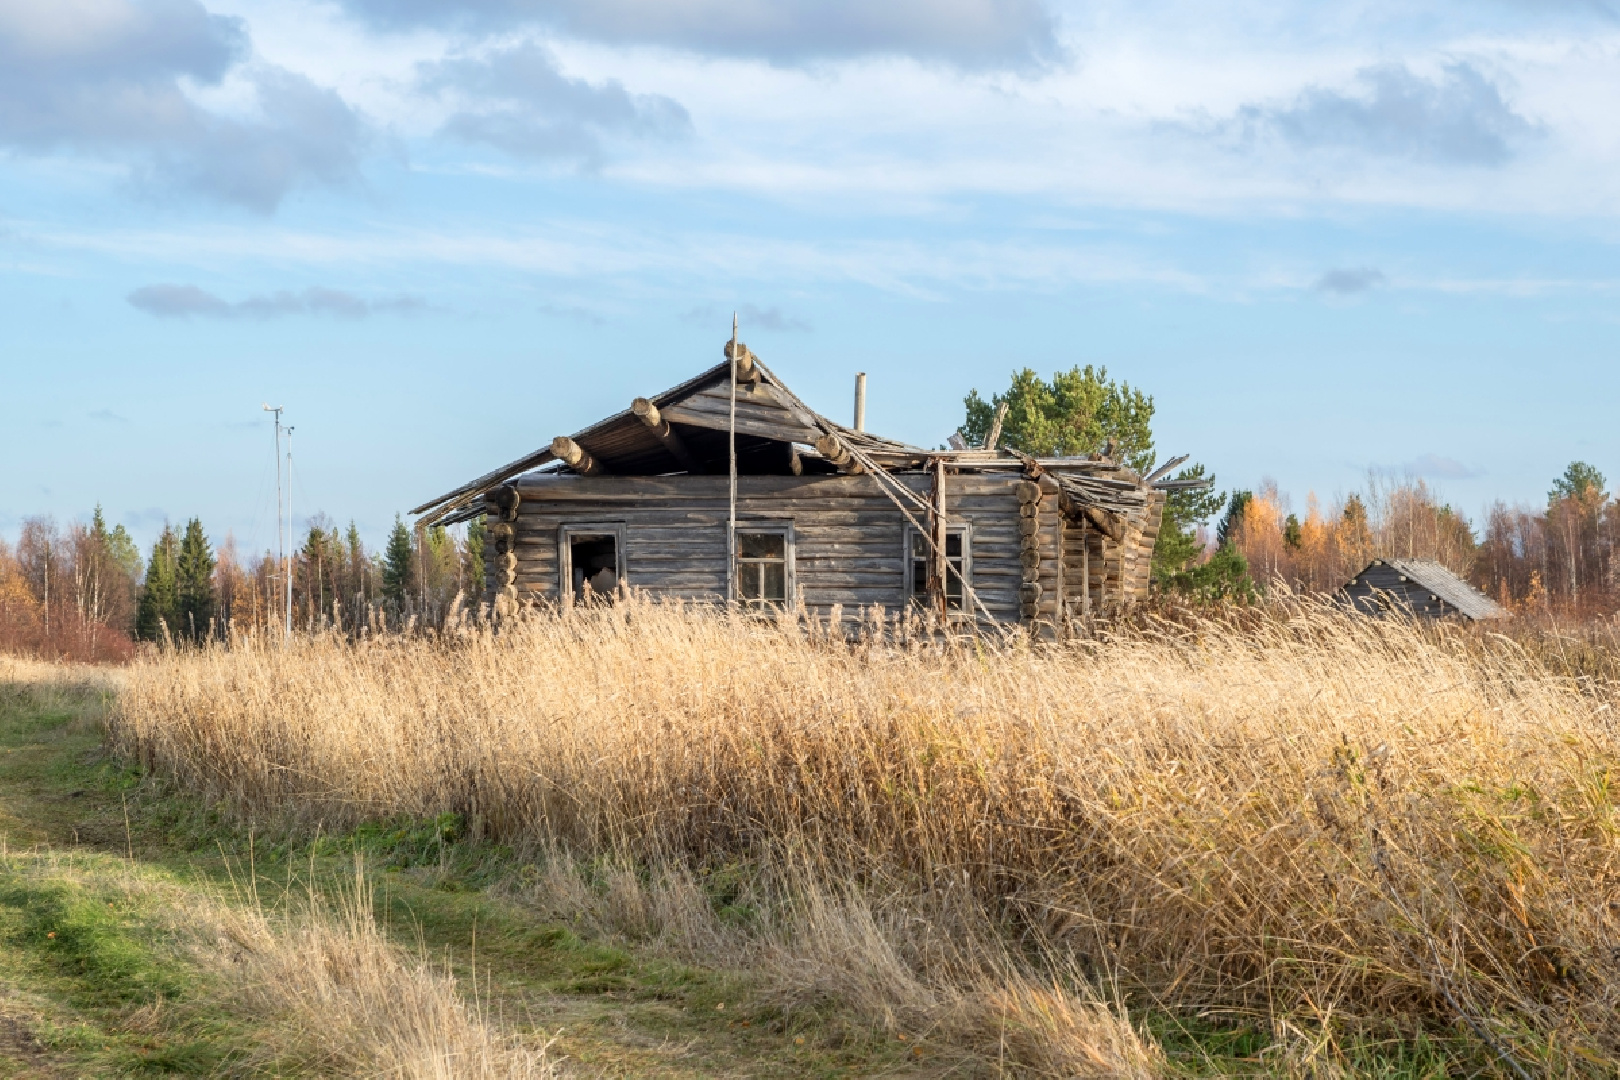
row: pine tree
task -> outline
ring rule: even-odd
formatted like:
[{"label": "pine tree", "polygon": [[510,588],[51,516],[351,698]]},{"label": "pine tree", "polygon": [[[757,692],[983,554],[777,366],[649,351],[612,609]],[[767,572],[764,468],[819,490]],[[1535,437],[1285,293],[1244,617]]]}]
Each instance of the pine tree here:
[{"label": "pine tree", "polygon": [[1605,478],[1602,473],[1592,466],[1582,461],[1575,461],[1568,466],[1562,476],[1555,480],[1553,487],[1549,494],[1549,505],[1569,498],[1581,502],[1600,502],[1604,499]]},{"label": "pine tree", "polygon": [[1296,514],[1290,513],[1285,522],[1283,533],[1283,539],[1285,546],[1294,551],[1298,551],[1302,548],[1303,540],[1303,531],[1302,526]]},{"label": "pine tree", "polygon": [[411,534],[397,513],[396,520],[385,549],[383,561],[383,592],[385,597],[401,608],[413,585],[414,555]]},{"label": "pine tree", "polygon": [[[1152,471],[1156,457],[1152,429],[1154,399],[1129,384],[1111,379],[1106,369],[1089,365],[1054,374],[1049,382],[1029,368],[1014,372],[1009,390],[986,401],[973,389],[964,401],[966,417],[960,431],[971,444],[983,445],[993,424],[998,405],[1008,406],[998,444],[1036,456],[1071,456],[1103,451],[1112,442],[1112,456],[1144,476]],[[1195,528],[1219,510],[1225,498],[1206,489],[1169,491],[1153,562],[1154,577],[1162,583],[1185,567],[1199,552]],[[1175,473],[1173,480],[1206,479],[1205,466],[1192,465]]]},{"label": "pine tree", "polygon": [[165,636],[165,627],[171,636],[177,631],[176,618],[178,603],[175,559],[177,543],[172,529],[166,524],[162,533],[153,546],[137,611],[136,636],[142,640],[161,641]]},{"label": "pine tree", "polygon": [[215,599],[213,575],[216,561],[199,519],[193,517],[187,524],[175,563],[177,633],[195,641],[209,634],[215,611]]}]

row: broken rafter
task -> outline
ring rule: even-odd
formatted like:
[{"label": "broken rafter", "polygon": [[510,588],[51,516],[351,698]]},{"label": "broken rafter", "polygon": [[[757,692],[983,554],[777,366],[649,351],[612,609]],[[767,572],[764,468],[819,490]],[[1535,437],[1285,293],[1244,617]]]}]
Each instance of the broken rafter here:
[{"label": "broken rafter", "polygon": [[818,438],[815,445],[818,452],[841,472],[850,475],[860,474],[865,470],[847,443],[836,434],[827,433]]},{"label": "broken rafter", "polygon": [[669,421],[663,417],[655,404],[650,399],[637,397],[632,403],[631,411],[653,434],[688,473],[696,473],[701,471],[679,435],[675,433]]}]

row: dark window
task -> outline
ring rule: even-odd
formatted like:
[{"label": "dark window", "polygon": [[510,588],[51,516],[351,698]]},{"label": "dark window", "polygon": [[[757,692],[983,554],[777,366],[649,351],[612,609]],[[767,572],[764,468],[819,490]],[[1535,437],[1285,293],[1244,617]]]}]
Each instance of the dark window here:
[{"label": "dark window", "polygon": [[784,532],[740,532],[736,534],[736,552],[737,594],[739,599],[749,606],[760,606],[787,603],[788,542]]},{"label": "dark window", "polygon": [[[947,573],[944,587],[947,610],[962,610],[964,606],[963,579],[967,572],[964,555],[965,533],[958,530],[947,532],[945,545],[947,560],[951,568]],[[910,590],[913,601],[925,604],[929,602],[928,583],[933,550],[928,538],[923,533],[912,531]]]},{"label": "dark window", "polygon": [[611,600],[616,591],[618,583],[618,558],[616,536],[609,535],[573,535],[569,537],[569,550],[572,573],[572,587],[574,598],[581,600],[594,598]]}]

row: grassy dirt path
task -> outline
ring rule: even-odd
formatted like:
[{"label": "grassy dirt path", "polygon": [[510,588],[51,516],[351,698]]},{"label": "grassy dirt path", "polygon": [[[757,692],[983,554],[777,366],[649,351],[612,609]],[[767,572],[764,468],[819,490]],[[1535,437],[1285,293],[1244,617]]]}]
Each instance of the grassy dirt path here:
[{"label": "grassy dirt path", "polygon": [[368,867],[376,913],[390,939],[452,971],[486,1018],[528,1045],[549,1045],[566,1076],[803,1077],[973,1074],[968,1064],[873,1029],[792,1027],[756,995],[747,974],[690,965],[623,942],[595,939],[484,888],[484,877],[502,855],[454,838],[454,822],[400,823],[317,840],[270,842],[106,754],[100,720],[111,703],[111,686],[35,684],[0,680],[0,1077],[319,1075],[322,1069],[276,1062],[264,1018],[235,1007],[208,963],[186,944],[192,904],[243,904],[253,893],[268,907],[353,878],[357,851]]}]

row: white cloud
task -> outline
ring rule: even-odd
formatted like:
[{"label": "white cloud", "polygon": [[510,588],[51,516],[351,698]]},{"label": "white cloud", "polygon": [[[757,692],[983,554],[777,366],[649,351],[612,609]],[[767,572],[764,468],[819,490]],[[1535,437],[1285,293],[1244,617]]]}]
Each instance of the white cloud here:
[{"label": "white cloud", "polygon": [[355,178],[365,126],[337,95],[286,69],[258,62],[241,69],[253,101],[252,115],[234,116],[205,110],[188,94],[188,85],[217,86],[248,54],[248,34],[243,20],[211,14],[196,0],[71,0],[42,4],[27,0],[0,0],[0,144],[30,154],[80,152],[123,161],[155,190],[179,186],[268,213],[299,183],[342,184]]}]

